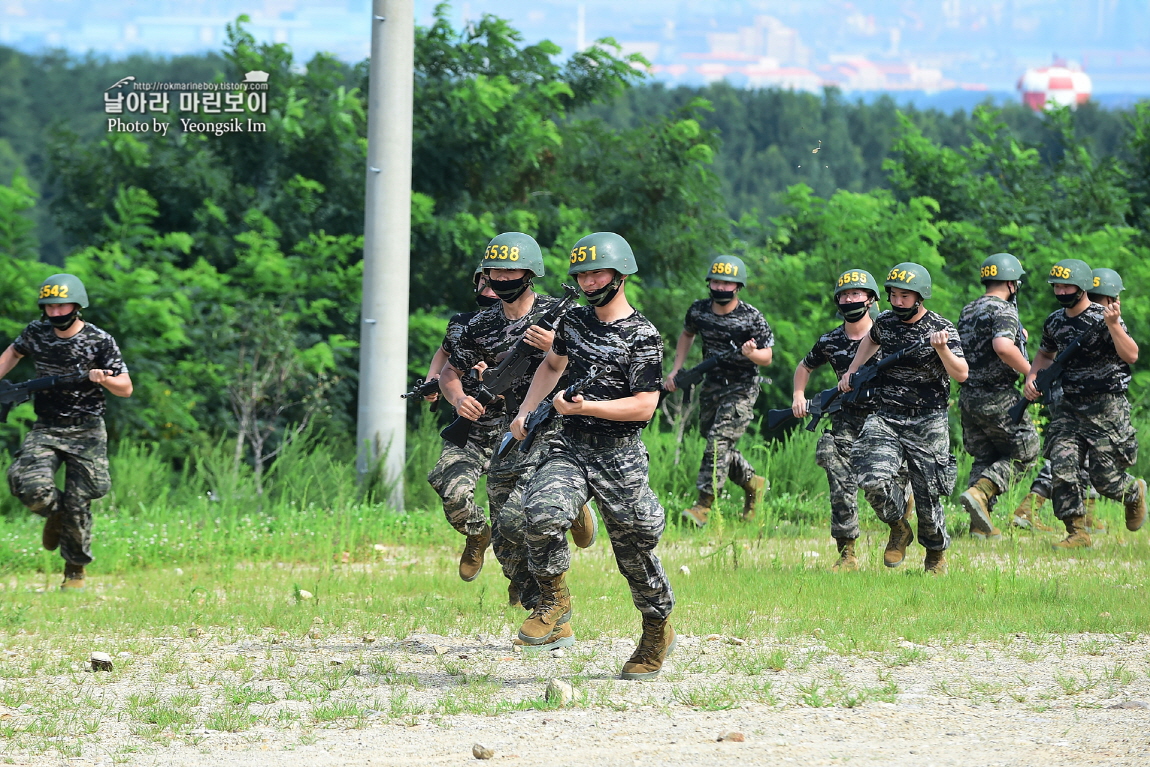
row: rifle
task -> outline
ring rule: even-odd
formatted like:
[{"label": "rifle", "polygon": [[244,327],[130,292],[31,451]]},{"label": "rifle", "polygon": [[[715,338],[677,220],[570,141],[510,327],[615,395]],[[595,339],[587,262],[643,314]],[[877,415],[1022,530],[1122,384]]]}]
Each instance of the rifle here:
[{"label": "rifle", "polygon": [[[838,399],[842,393],[836,386],[818,393],[813,399],[808,401],[808,414],[813,416],[810,422],[805,426],[806,430],[814,432],[823,417],[841,411],[841,403]],[[794,422],[802,420],[794,417],[792,408],[768,410],[767,428],[772,431]]]},{"label": "rifle", "polygon": [[[1047,395],[1063,375],[1066,363],[1078,352],[1083,342],[1098,330],[1106,324],[1102,321],[1084,331],[1067,346],[1054,360],[1051,365],[1036,374],[1034,385],[1041,395],[1038,402],[1048,402]],[[1008,411],[1009,416],[1014,424],[1020,423],[1031,401],[1023,395]]]},{"label": "rifle", "polygon": [[[524,426],[526,434],[524,439],[518,443],[520,451],[525,453],[529,452],[536,438],[552,420],[555,414],[551,397],[544,399],[527,417]],[[580,394],[592,383],[607,371],[592,363],[585,377],[565,389],[562,397],[569,402],[575,396]],[[498,457],[502,459],[510,452],[516,441],[512,433],[508,432],[503,438],[498,450]]]},{"label": "rifle", "polygon": [[[491,404],[529,370],[538,349],[527,344],[521,337],[494,370],[487,370],[481,374],[472,368],[468,374],[476,383],[474,396],[484,408]],[[536,324],[546,330],[553,330],[560,318],[574,305],[581,292],[573,286],[563,285],[564,296],[556,305],[546,312]],[[465,447],[474,422],[457,415],[453,422],[440,432],[441,437],[461,448]]]},{"label": "rifle", "polygon": [[[697,365],[688,369],[680,370],[673,379],[676,387],[684,391],[684,401],[689,400],[694,386],[701,382],[707,373],[717,367],[719,363],[733,358],[741,353],[741,347],[733,341],[729,341],[730,348],[707,357]],[[669,390],[663,389],[661,393],[661,400],[669,394]]]},{"label": "rifle", "polygon": [[868,364],[859,369],[850,379],[851,391],[844,393],[840,400],[841,405],[856,403],[865,394],[869,395],[873,388],[868,388],[883,370],[897,362],[909,353],[918,349],[925,345],[926,341],[920,340],[873,363]]},{"label": "rifle", "polygon": [[[439,378],[426,379],[418,378],[410,391],[400,395],[402,399],[417,398],[423,398],[439,391]],[[430,412],[436,412],[440,400],[438,399],[430,404]]]},{"label": "rifle", "polygon": [[34,393],[54,388],[60,385],[80,382],[88,378],[88,373],[78,369],[76,373],[38,378],[14,384],[6,380],[0,380],[0,423],[6,423],[10,410],[15,406],[29,400]]}]

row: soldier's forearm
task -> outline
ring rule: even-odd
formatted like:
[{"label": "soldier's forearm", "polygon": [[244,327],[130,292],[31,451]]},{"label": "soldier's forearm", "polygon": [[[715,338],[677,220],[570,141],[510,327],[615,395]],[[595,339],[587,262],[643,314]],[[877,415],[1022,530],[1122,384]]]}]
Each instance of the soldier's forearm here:
[{"label": "soldier's forearm", "polygon": [[642,421],[649,420],[653,415],[658,405],[659,392],[641,392],[628,397],[603,401],[583,402],[579,415],[615,421]]}]

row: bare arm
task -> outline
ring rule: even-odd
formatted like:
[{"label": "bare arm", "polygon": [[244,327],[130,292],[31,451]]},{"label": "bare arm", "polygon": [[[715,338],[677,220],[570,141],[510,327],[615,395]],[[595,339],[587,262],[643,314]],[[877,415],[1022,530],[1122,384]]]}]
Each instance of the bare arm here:
[{"label": "bare arm", "polygon": [[950,377],[959,383],[963,382],[968,378],[969,370],[966,360],[955,355],[947,345],[949,338],[949,332],[944,330],[931,333],[930,342],[941,360],[946,371]]},{"label": "bare arm", "polygon": [[579,415],[617,421],[645,421],[652,417],[658,405],[659,392],[639,392],[627,397],[612,400],[598,401],[585,401],[581,395],[577,395],[569,402],[562,397],[563,392],[558,392],[553,400],[556,411],[563,415]]},{"label": "bare arm", "polygon": [[682,368],[694,340],[695,336],[684,330],[677,341],[675,358],[670,372],[664,381],[664,388],[668,391],[672,392],[676,390],[674,382],[674,378]]},{"label": "bare arm", "polygon": [[741,353],[747,358],[759,366],[765,366],[769,365],[773,357],[773,348],[769,347],[758,349],[755,339],[751,338],[741,346]]},{"label": "bare arm", "polygon": [[1106,323],[1117,352],[1120,358],[1131,366],[1136,363],[1138,358],[1138,345],[1121,325],[1120,321],[1121,317],[1120,302],[1116,300],[1109,306],[1105,308],[1103,318]]},{"label": "bare arm", "polygon": [[1026,375],[1030,369],[1030,362],[1018,347],[1008,338],[1002,337],[992,339],[992,346],[995,352],[1002,361],[1020,374]]},{"label": "bare arm", "polygon": [[872,358],[881,346],[868,335],[861,340],[859,347],[853,360],[847,371],[843,375],[839,383],[839,391],[848,392],[852,390],[849,384],[850,377],[855,373]]},{"label": "bare arm", "polygon": [[522,440],[526,435],[524,424],[527,417],[554,388],[567,367],[568,357],[551,351],[547,354],[534,373],[530,387],[511,426],[511,432],[516,439]]},{"label": "bare arm", "polygon": [[807,367],[805,363],[801,362],[796,367],[793,379],[792,412],[796,418],[803,418],[808,414],[807,407],[807,399],[805,395],[805,389],[808,384],[812,371]]},{"label": "bare arm", "polygon": [[448,362],[441,371],[439,381],[441,391],[455,409],[458,415],[472,421],[478,420],[485,412],[485,408],[475,398],[468,395],[463,390],[460,379],[460,372]]},{"label": "bare arm", "polygon": [[[448,361],[449,357],[441,345],[437,349],[433,356],[424,380],[431,380],[441,375],[442,370]],[[438,398],[440,393],[434,392],[423,398],[429,402],[435,402]]]},{"label": "bare arm", "polygon": [[1024,396],[1031,401],[1037,400],[1043,393],[1038,391],[1033,383],[1038,373],[1047,368],[1054,362],[1054,356],[1044,350],[1040,349],[1037,353],[1033,362],[1029,370],[1026,375],[1024,386]]},{"label": "bare arm", "polygon": [[18,363],[23,356],[16,351],[13,345],[9,345],[0,356],[0,379],[4,378]]},{"label": "bare arm", "polygon": [[133,394],[133,386],[130,376],[127,372],[112,376],[108,370],[94,369],[89,372],[89,379],[94,383],[104,386],[109,392],[118,397],[127,398]]}]

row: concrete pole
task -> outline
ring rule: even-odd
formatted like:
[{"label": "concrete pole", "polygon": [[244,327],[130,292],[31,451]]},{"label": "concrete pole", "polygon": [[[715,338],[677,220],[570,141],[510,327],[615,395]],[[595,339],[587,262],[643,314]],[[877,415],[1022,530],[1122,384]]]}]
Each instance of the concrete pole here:
[{"label": "concrete pole", "polygon": [[396,509],[403,509],[403,469],[405,461],[406,402],[398,396],[407,388],[407,345],[409,302],[410,196],[411,192],[414,53],[414,23],[413,0],[373,0],[371,51],[368,102],[368,134],[364,234],[364,264],[357,434],[357,470],[361,479],[383,455],[385,480],[396,484],[391,500]]}]

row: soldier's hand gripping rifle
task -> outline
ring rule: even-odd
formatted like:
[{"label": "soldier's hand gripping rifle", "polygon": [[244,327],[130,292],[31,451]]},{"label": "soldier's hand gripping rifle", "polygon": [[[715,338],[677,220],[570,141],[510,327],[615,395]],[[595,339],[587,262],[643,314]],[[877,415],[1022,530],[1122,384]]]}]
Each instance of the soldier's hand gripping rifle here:
[{"label": "soldier's hand gripping rifle", "polygon": [[[426,380],[419,378],[415,383],[410,391],[400,395],[402,399],[419,398],[423,398],[432,394],[439,393],[439,379],[435,378]],[[436,412],[440,400],[436,399],[434,402],[430,403],[430,412]]]},{"label": "soldier's hand gripping rifle", "polygon": [[[733,341],[729,341],[730,348],[706,358],[697,365],[691,368],[679,371],[674,378],[675,387],[684,391],[684,401],[689,400],[692,388],[701,382],[707,374],[722,362],[732,359],[741,353],[741,347]],[[661,393],[661,400],[669,394],[669,390],[663,389]]]},{"label": "soldier's hand gripping rifle", "polygon": [[[1083,342],[1105,325],[1105,321],[1101,321],[1084,331],[1069,344],[1054,360],[1051,365],[1035,374],[1034,387],[1042,396],[1036,402],[1047,402],[1047,396],[1053,387],[1061,378],[1064,372],[1066,363],[1078,353]],[[1023,396],[1008,410],[1008,414],[1013,424],[1019,424],[1032,401]]]},{"label": "soldier's hand gripping rifle", "polygon": [[[525,438],[518,443],[520,452],[529,452],[536,438],[553,418],[555,413],[552,398],[548,397],[543,400],[527,417],[524,424]],[[568,401],[583,392],[585,388],[607,371],[592,363],[585,377],[565,389],[563,393],[563,398]],[[499,459],[505,457],[517,443],[512,433],[508,432],[502,439],[498,452]]]},{"label": "soldier's hand gripping rifle", "polygon": [[900,360],[911,352],[916,351],[927,343],[924,339],[915,342],[904,348],[884,357],[879,361],[866,364],[853,374],[849,381],[851,391],[844,393],[839,401],[843,405],[855,403],[864,396],[870,396],[875,380],[880,374],[884,370]]},{"label": "soldier's hand gripping rifle", "polygon": [[[832,414],[841,410],[841,402],[839,398],[842,393],[836,386],[818,393],[813,399],[808,401],[808,414],[813,416],[805,428],[813,433],[824,416]],[[792,408],[774,409],[768,411],[767,428],[772,431],[800,420],[793,415]]]},{"label": "soldier's hand gripping rifle", "polygon": [[[514,385],[515,381],[529,370],[539,350],[520,338],[496,368],[486,370],[481,374],[473,369],[468,374],[475,382],[473,397],[485,408]],[[564,284],[564,296],[558,303],[544,314],[536,324],[543,329],[551,331],[562,316],[574,305],[580,294],[578,288]],[[461,448],[465,447],[473,422],[459,415],[440,433],[441,437]]]},{"label": "soldier's hand gripping rifle", "polygon": [[89,378],[89,373],[77,369],[77,373],[43,377],[14,384],[6,380],[0,380],[0,423],[6,423],[10,410],[15,406],[27,401],[37,392],[55,388],[62,385],[81,382]]}]

